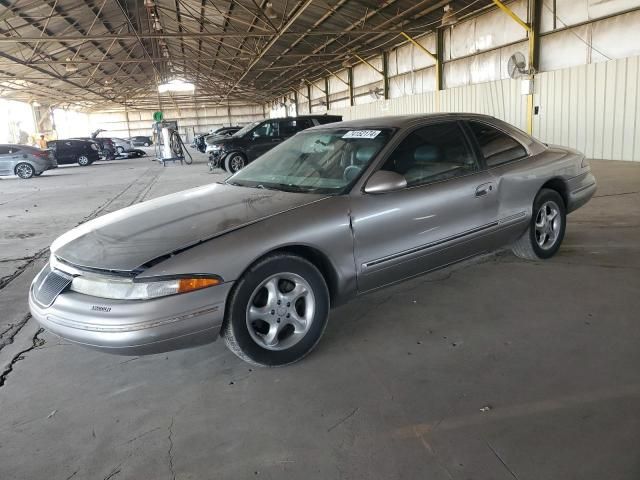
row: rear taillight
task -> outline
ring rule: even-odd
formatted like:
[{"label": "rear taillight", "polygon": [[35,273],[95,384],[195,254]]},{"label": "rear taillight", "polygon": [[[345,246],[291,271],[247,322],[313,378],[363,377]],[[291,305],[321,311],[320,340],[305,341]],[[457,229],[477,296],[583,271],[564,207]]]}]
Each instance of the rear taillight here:
[{"label": "rear taillight", "polygon": [[49,157],[49,151],[47,150],[42,150],[44,151],[40,151],[34,152],[34,156],[41,157],[39,158],[44,158],[48,159]]}]

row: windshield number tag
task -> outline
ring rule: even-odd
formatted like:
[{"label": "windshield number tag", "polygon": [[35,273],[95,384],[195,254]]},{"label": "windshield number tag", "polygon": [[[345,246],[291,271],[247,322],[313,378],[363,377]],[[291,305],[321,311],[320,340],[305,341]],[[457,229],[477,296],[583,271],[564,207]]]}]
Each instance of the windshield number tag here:
[{"label": "windshield number tag", "polygon": [[359,138],[364,139],[373,139],[377,137],[380,132],[379,130],[353,130],[346,133],[342,138],[345,139],[353,138],[355,139]]}]

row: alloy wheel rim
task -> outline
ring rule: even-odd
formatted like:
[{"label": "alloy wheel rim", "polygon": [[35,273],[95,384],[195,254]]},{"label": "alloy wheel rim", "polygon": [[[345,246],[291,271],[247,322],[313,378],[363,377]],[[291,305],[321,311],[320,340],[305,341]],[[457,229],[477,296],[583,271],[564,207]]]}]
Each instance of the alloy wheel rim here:
[{"label": "alloy wheel rim", "polygon": [[264,349],[277,351],[287,349],[298,343],[306,334],[313,323],[316,305],[314,294],[308,282],[299,275],[292,273],[279,273],[264,280],[253,292],[248,303],[246,311],[246,324],[250,335],[254,342]]},{"label": "alloy wheel rim", "polygon": [[243,168],[244,164],[242,157],[238,156],[234,156],[231,160],[231,168],[234,173],[242,168]]},{"label": "alloy wheel rim", "polygon": [[556,243],[562,227],[562,221],[558,205],[552,201],[547,201],[541,206],[536,215],[535,224],[535,240],[539,247],[545,250],[552,248]]},{"label": "alloy wheel rim", "polygon": [[88,158],[84,156],[80,156],[82,157],[79,157],[78,161],[81,165],[85,165],[88,164]]},{"label": "alloy wheel rim", "polygon": [[23,164],[18,167],[18,176],[23,177],[29,177],[33,174],[33,170],[30,165]]}]

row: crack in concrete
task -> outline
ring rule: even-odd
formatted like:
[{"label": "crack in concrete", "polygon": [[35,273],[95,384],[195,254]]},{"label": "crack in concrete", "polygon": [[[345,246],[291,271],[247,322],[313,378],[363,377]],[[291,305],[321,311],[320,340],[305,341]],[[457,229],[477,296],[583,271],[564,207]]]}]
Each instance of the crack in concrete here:
[{"label": "crack in concrete", "polygon": [[630,192],[625,192],[612,194],[594,195],[593,199],[594,198],[613,197],[618,196],[631,195],[640,193],[640,191],[632,191]]},{"label": "crack in concrete", "polygon": [[485,442],[488,447],[506,470],[508,471],[515,480],[519,480],[518,476],[515,473],[506,463],[493,447],[491,445],[488,441],[485,440]]},{"label": "crack in concrete", "polygon": [[170,424],[168,428],[168,434],[169,448],[167,453],[168,459],[168,463],[172,478],[172,480],[176,480],[176,475],[174,470],[173,461],[173,441],[172,437],[173,435],[173,431],[174,417],[172,416]]},{"label": "crack in concrete", "polygon": [[120,464],[114,468],[105,478],[104,476],[104,480],[109,480],[117,475],[121,472],[121,464]]},{"label": "crack in concrete", "polygon": [[24,355],[29,352],[43,345],[45,341],[37,337],[44,332],[44,328],[39,328],[32,338],[32,345],[16,354],[0,375],[0,387],[3,387],[5,384],[8,376],[13,370],[14,365],[21,360],[25,359]]},{"label": "crack in concrete", "polygon": [[337,427],[345,422],[356,414],[359,409],[359,407],[355,407],[351,412],[336,423],[327,429],[327,432],[330,432]]},{"label": "crack in concrete", "polygon": [[64,480],[69,480],[75,476],[78,472],[78,470],[75,471],[69,476]]},{"label": "crack in concrete", "polygon": [[[19,276],[36,261],[43,257],[49,250],[48,246],[29,257],[25,257],[26,263],[17,268],[13,273],[4,277],[0,278],[0,291]],[[92,211],[73,227],[74,228],[98,216],[114,202],[131,189],[140,179],[140,176],[128,185],[119,193]],[[135,196],[133,200],[127,205],[130,206],[140,201],[140,199],[147,195],[152,187],[158,179],[163,170],[161,170],[154,175],[147,181],[139,194]],[[144,172],[142,177],[146,176],[148,172],[155,167],[151,167]]]},{"label": "crack in concrete", "polygon": [[0,332],[0,350],[6,346],[12,344],[15,337],[21,330],[26,324],[31,317],[31,314],[26,314],[21,320],[16,323],[11,323],[4,331]]},{"label": "crack in concrete", "polygon": [[49,250],[48,246],[43,249],[39,251],[35,254],[29,257],[24,258],[29,260],[22,265],[21,265],[11,274],[0,278],[0,291],[4,288],[11,282],[25,271],[29,267],[36,261],[43,257]]},{"label": "crack in concrete", "polygon": [[33,256],[29,256],[25,257],[15,258],[4,259],[0,259],[0,263],[6,263],[13,262],[30,260],[32,257]]}]

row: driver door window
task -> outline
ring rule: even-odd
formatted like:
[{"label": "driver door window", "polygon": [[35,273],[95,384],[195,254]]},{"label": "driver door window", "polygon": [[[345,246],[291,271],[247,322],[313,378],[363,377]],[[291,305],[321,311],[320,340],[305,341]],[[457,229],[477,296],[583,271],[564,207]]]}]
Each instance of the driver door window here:
[{"label": "driver door window", "polygon": [[453,121],[435,124],[419,128],[408,135],[395,150],[382,168],[382,170],[393,171],[404,176],[409,187],[467,175],[479,170],[478,164],[458,123]]},{"label": "driver door window", "polygon": [[278,136],[278,122],[274,121],[269,121],[264,123],[253,131],[253,136],[257,138],[273,138]]}]

